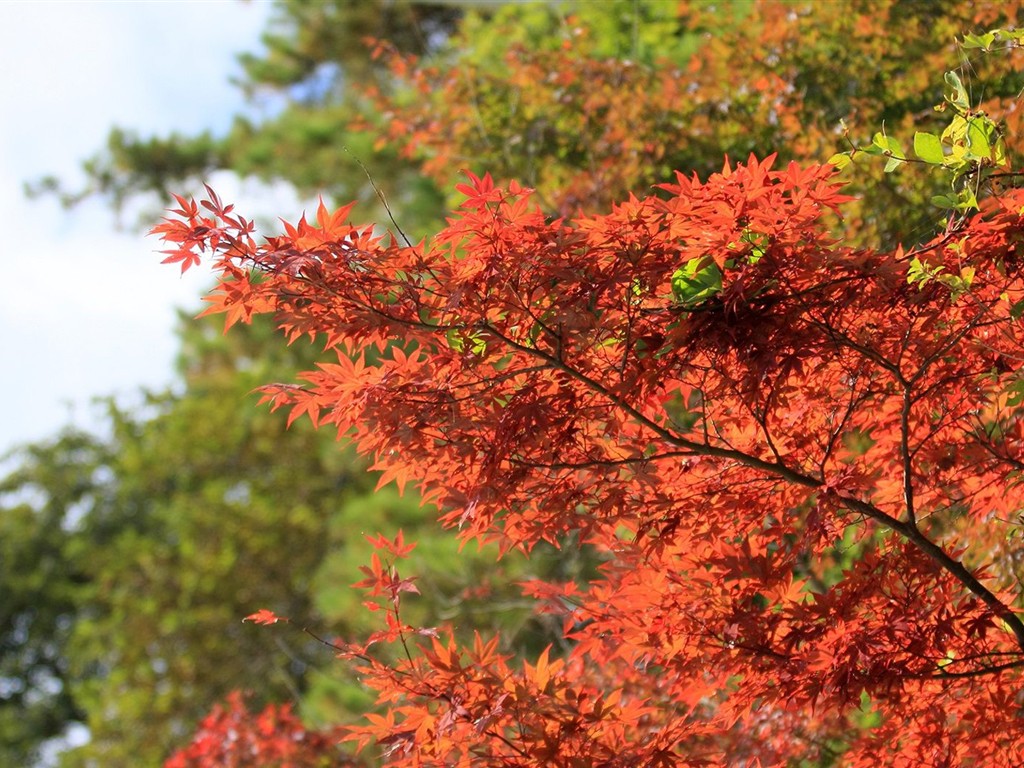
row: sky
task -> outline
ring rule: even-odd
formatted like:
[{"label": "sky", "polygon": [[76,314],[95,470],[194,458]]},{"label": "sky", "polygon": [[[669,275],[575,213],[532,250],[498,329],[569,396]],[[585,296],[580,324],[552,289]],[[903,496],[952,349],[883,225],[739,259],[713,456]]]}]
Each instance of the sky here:
[{"label": "sky", "polygon": [[[196,269],[181,277],[175,267],[160,265],[159,243],[134,226],[137,216],[127,215],[119,230],[116,215],[97,199],[67,211],[53,198],[26,199],[23,184],[52,174],[74,186],[83,180],[79,163],[100,149],[113,125],[145,135],[227,129],[232,115],[245,108],[241,93],[229,83],[240,71],[235,55],[260,49],[259,36],[271,14],[267,0],[122,0],[62,2],[8,0],[0,3],[0,271],[5,286],[0,296],[0,456],[17,443],[47,438],[67,424],[94,430],[101,424],[94,397],[112,395],[129,404],[142,387],[160,390],[173,383],[176,307],[197,311],[211,276]],[[236,202],[247,217],[274,214],[297,219],[299,202],[285,189],[270,190],[226,176],[211,180],[223,199]]]}]

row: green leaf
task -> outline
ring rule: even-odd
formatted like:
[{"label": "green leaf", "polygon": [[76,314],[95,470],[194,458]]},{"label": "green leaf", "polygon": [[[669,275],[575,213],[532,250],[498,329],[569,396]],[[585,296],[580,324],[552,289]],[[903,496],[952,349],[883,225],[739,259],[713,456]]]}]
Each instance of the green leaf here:
[{"label": "green leaf", "polygon": [[895,157],[889,157],[883,170],[886,173],[891,173],[901,165],[905,160]]},{"label": "green leaf", "polygon": [[970,289],[969,283],[962,278],[952,275],[936,275],[936,280],[950,290],[950,298],[951,302],[956,302],[965,293]]},{"label": "green leaf", "polygon": [[993,160],[994,164],[1001,167],[1008,165],[1008,160],[1006,154],[1006,150],[1005,143],[1002,137],[998,137],[994,145]]},{"label": "green leaf", "polygon": [[446,338],[449,347],[455,351],[461,353],[465,351],[467,339],[471,344],[470,349],[472,354],[479,357],[486,353],[487,346],[486,339],[479,333],[469,333],[457,328],[452,328],[447,331]]},{"label": "green leaf", "polygon": [[452,328],[446,332],[446,339],[449,347],[457,352],[463,352],[464,344],[458,329]]},{"label": "green leaf", "polygon": [[924,264],[915,256],[910,263],[907,276],[907,281],[909,285],[919,284],[922,286],[938,274],[944,268],[940,267],[934,269]]},{"label": "green leaf", "polygon": [[918,158],[928,163],[935,164],[942,164],[945,158],[945,154],[942,147],[941,140],[935,134],[923,132],[916,132],[914,138],[914,151]]},{"label": "green leaf", "polygon": [[906,157],[898,141],[880,132],[875,134],[872,144],[880,150],[880,154],[887,156],[889,158],[884,169],[886,173],[891,172],[900,166]]},{"label": "green leaf", "polygon": [[956,72],[949,71],[945,73],[945,84],[946,82],[945,97],[946,101],[955,107],[961,113],[966,112],[969,108],[969,101],[966,90],[960,78]]},{"label": "green leaf", "polygon": [[880,132],[875,134],[872,143],[879,148],[885,153],[889,153],[891,156],[903,159],[906,157],[902,150],[898,141],[891,137],[887,136]]},{"label": "green leaf", "polygon": [[967,210],[978,209],[978,202],[974,191],[969,187],[959,190],[957,204],[955,207],[959,210]]},{"label": "green leaf", "polygon": [[838,153],[829,158],[828,163],[836,167],[837,170],[842,170],[852,163],[852,158],[850,152],[844,152]]},{"label": "green leaf", "polygon": [[968,145],[972,154],[980,158],[989,158],[991,155],[991,148],[989,137],[994,127],[988,118],[982,117],[976,117],[968,120],[967,133],[967,137]]},{"label": "green leaf", "polygon": [[955,208],[959,205],[959,201],[956,197],[949,195],[936,195],[931,198],[931,203],[941,208],[951,209]]},{"label": "green leaf", "polygon": [[741,239],[752,246],[748,258],[748,263],[752,265],[756,264],[765,254],[770,243],[770,239],[766,234],[755,232],[751,230],[746,230]]},{"label": "green leaf", "polygon": [[677,301],[685,306],[695,306],[719,294],[722,289],[722,273],[711,257],[706,256],[689,260],[681,269],[677,269],[672,275],[671,284],[673,295]]},{"label": "green leaf", "polygon": [[965,34],[960,46],[965,49],[981,49],[988,50],[996,39],[996,31],[990,31],[980,35],[972,34]]},{"label": "green leaf", "polygon": [[1018,378],[1007,388],[1006,392],[1009,396],[1007,402],[1008,407],[1017,407],[1024,403],[1024,378]]}]

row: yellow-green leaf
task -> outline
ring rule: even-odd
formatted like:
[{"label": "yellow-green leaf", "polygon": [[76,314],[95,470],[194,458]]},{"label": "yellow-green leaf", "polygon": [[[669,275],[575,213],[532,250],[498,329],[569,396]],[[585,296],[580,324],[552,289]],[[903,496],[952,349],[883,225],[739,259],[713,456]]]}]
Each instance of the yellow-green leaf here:
[{"label": "yellow-green leaf", "polygon": [[852,163],[852,158],[848,152],[844,152],[838,153],[829,158],[828,163],[836,167],[837,170],[842,170]]},{"label": "yellow-green leaf", "polygon": [[918,158],[928,163],[935,164],[942,164],[945,158],[945,154],[942,147],[941,140],[935,134],[924,132],[916,132],[914,138],[914,151]]}]

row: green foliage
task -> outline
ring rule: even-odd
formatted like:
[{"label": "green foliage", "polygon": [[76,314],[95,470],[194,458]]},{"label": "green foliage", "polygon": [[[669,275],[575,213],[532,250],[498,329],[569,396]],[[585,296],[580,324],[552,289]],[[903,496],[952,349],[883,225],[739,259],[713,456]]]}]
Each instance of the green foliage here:
[{"label": "green foliage", "polygon": [[38,750],[44,741],[61,736],[69,723],[82,720],[85,714],[70,690],[74,679],[66,651],[81,603],[86,579],[82,564],[74,556],[73,522],[96,485],[95,471],[107,459],[106,447],[90,435],[69,431],[50,441],[25,448],[17,458],[18,466],[0,482],[0,607],[0,765],[30,765],[39,757]]},{"label": "green foliage", "polygon": [[367,37],[386,39],[400,49],[420,53],[430,50],[447,36],[462,14],[462,7],[473,3],[436,0],[278,0],[269,28],[261,37],[265,50],[259,54],[247,53],[239,58],[246,74],[241,86],[249,93],[261,88],[284,89],[295,102],[314,104],[332,100],[345,90],[344,80],[373,77],[376,73],[363,41]]},{"label": "green foliage", "polygon": [[1002,43],[1004,48],[1024,46],[1024,31],[1017,29],[993,29],[984,33],[965,33],[959,45],[964,50],[981,49],[988,53],[992,49],[995,43]]},{"label": "green foliage", "polygon": [[[674,299],[681,307],[694,308],[721,294],[723,286],[723,273],[711,255],[688,260],[684,266],[673,273],[671,277],[671,288]],[[767,251],[770,239],[766,236],[748,229],[742,235],[739,240],[728,245],[728,250],[732,252],[724,259],[723,266],[726,271],[756,265]]]},{"label": "green foliage", "polygon": [[673,295],[677,302],[685,307],[694,307],[721,293],[722,287],[722,273],[711,257],[703,257],[689,260],[682,268],[675,271],[672,276],[671,283]]},{"label": "green foliage", "polygon": [[[491,68],[502,60],[510,48],[525,46],[534,51],[558,51],[563,45],[567,32],[588,30],[592,43],[587,54],[596,59],[617,59],[650,66],[666,59],[683,63],[700,45],[700,35],[687,32],[677,4],[655,0],[606,0],[597,3],[584,0],[570,0],[565,2],[510,3],[470,6],[465,17],[458,26],[455,43],[444,51],[445,55],[456,55],[461,63]],[[729,12],[741,16],[750,3],[745,0],[730,5]],[[696,5],[711,5],[707,2]]]},{"label": "green foliage", "polygon": [[973,267],[966,266],[961,269],[959,275],[942,274],[945,268],[941,265],[933,267],[923,262],[918,257],[913,257],[910,262],[907,280],[909,284],[918,286],[923,288],[927,283],[933,280],[949,288],[951,301],[955,302],[964,294],[968,292],[975,275],[975,271]]},{"label": "green foliage", "polygon": [[[917,161],[933,168],[949,179],[951,192],[930,196],[932,204],[956,214],[962,214],[979,208],[978,194],[995,171],[1010,165],[1001,127],[978,106],[972,106],[969,92],[957,70],[950,70],[944,74],[944,101],[934,108],[939,113],[952,112],[952,118],[939,134],[922,131],[915,131],[913,143]],[[880,132],[875,134],[871,145],[863,147],[854,145],[853,149],[833,156],[830,161],[840,170],[845,168],[859,155],[886,157],[884,173],[890,173],[910,163],[897,140]],[[918,263],[912,267],[910,282],[923,284],[933,277],[951,288],[954,300],[969,288],[971,276],[937,276],[929,272]],[[1008,45],[1019,46],[1019,39],[1012,33],[994,30],[982,36],[968,35],[972,44],[963,43],[962,47],[988,49],[995,40],[1006,40]]]},{"label": "green foliage", "polygon": [[918,158],[929,164],[942,164],[946,158],[942,147],[941,139],[933,134],[919,131],[915,133],[914,140],[914,151]]},{"label": "green foliage", "polygon": [[[521,84],[510,80],[510,52],[520,48],[542,57],[571,45],[574,56],[619,63],[621,83],[629,83],[639,71],[650,75],[634,95],[620,83],[624,98],[639,102],[651,96],[652,110],[639,109],[629,122],[634,141],[615,156],[620,167],[638,150],[645,156],[634,173],[600,180],[609,201],[665,180],[674,169],[711,173],[723,157],[780,151],[782,159],[826,157],[837,149],[835,127],[842,118],[858,119],[848,133],[854,145],[886,157],[884,179],[853,179],[853,192],[867,192],[862,215],[850,215],[845,236],[892,243],[895,231],[918,231],[922,239],[937,226],[937,217],[917,200],[966,211],[973,203],[968,182],[951,195],[935,188],[935,177],[907,163],[900,147],[858,139],[859,132],[884,126],[883,137],[899,136],[937,101],[928,77],[936,61],[949,62],[951,39],[974,25],[1006,22],[995,7],[979,11],[927,3],[884,2],[836,14],[820,4],[669,2],[638,0],[527,3],[281,0],[264,39],[264,51],[242,56],[245,73],[239,84],[249,96],[276,107],[265,120],[240,115],[225,136],[142,138],[114,131],[108,148],[87,163],[88,189],[62,193],[68,201],[96,192],[118,203],[146,191],[186,190],[217,169],[289,182],[301,191],[339,200],[360,199],[369,207],[355,213],[378,221],[386,218],[366,172],[382,187],[404,230],[417,239],[435,223],[458,167],[522,182],[553,198],[593,170],[616,137],[580,125],[580,114],[612,97],[600,96],[601,82],[563,87],[552,104],[537,96],[549,87],[532,76]],[[417,171],[438,158],[435,148],[418,154],[382,137],[406,104],[424,100],[424,93],[406,92],[383,59],[370,59],[365,37],[387,41],[394,51],[415,54],[440,73],[458,72],[464,93],[436,91],[425,98],[439,100],[431,111],[455,157],[430,181]],[[987,100],[1015,98],[1024,82],[1008,60],[976,72]],[[995,31],[965,39],[964,50],[1006,49],[1017,44],[1012,32]],[[686,93],[672,96],[670,106],[656,104],[662,76],[689,83]],[[448,104],[471,104],[464,137],[452,128]],[[982,150],[981,138],[997,143],[985,124],[970,127],[972,154]],[[954,104],[970,101],[971,82],[946,85]],[[399,109],[382,111],[373,94],[387,94]],[[939,136],[943,130],[918,123],[919,132]],[[62,191],[52,178],[41,186]]]}]

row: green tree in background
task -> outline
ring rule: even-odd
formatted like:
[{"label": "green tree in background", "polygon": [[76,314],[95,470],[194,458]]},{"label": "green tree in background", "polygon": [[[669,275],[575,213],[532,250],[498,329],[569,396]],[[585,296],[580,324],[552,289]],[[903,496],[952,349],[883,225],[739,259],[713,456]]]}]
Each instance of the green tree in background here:
[{"label": "green tree in background", "polygon": [[[935,129],[943,118],[932,111],[943,95],[927,76],[957,60],[956,36],[966,31],[1015,25],[1020,3],[941,4],[922,0],[847,1],[838,6],[806,0],[721,3],[707,1],[610,0],[606,2],[448,3],[289,0],[278,4],[262,53],[246,55],[240,84],[253,103],[274,105],[267,117],[239,116],[225,135],[139,137],[113,130],[108,147],[85,164],[91,182],[84,192],[105,194],[116,204],[143,192],[183,191],[219,169],[290,183],[303,193],[322,193],[337,203],[357,199],[377,209],[357,210],[353,215],[386,221],[366,172],[386,194],[402,228],[415,239],[437,220],[462,168],[533,186],[551,212],[571,215],[582,206],[602,206],[670,179],[674,169],[706,175],[721,166],[721,158],[778,151],[783,160],[824,159],[855,144],[865,147],[881,126],[890,136]],[[944,217],[927,203],[937,192],[935,178],[916,166],[888,175],[879,167],[857,175],[852,190],[864,198],[848,215],[842,234],[850,240],[893,243],[899,232],[927,239]],[[982,109],[1007,116],[1007,132],[1020,131],[1020,111],[1006,109],[1024,86],[1018,50],[967,60],[966,79]],[[381,42],[373,59],[369,37]]]},{"label": "green tree in background", "polygon": [[320,632],[363,637],[373,626],[346,587],[360,577],[358,567],[371,549],[364,535],[403,529],[423,538],[422,567],[431,576],[416,614],[426,623],[460,616],[466,627],[495,627],[528,640],[542,629],[523,606],[513,582],[546,568],[545,573],[569,566],[550,554],[528,563],[514,557],[485,570],[487,553],[460,557],[454,540],[425,528],[432,516],[412,497],[399,498],[393,490],[371,496],[375,480],[350,451],[340,451],[332,438],[255,406],[254,387],[269,379],[284,379],[311,365],[313,348],[299,343],[282,350],[269,345],[270,323],[258,323],[224,337],[219,320],[183,323],[180,370],[184,392],[150,395],[142,408],[128,412],[109,402],[109,439],[70,433],[18,453],[18,466],[0,485],[6,501],[0,510],[2,619],[0,719],[5,764],[29,764],[42,742],[80,721],[90,728],[90,743],[63,756],[65,765],[157,765],[213,705],[235,689],[250,691],[254,705],[274,701],[302,702],[304,715],[314,722],[335,722],[365,711],[367,697],[322,644],[300,633],[289,643],[273,640],[240,619],[265,604],[304,618]]},{"label": "green tree in background", "polygon": [[80,752],[105,764],[156,763],[206,709],[233,688],[254,689],[259,701],[294,698],[305,689],[312,647],[267,647],[236,619],[240,612],[259,599],[289,605],[306,615],[312,610],[307,580],[323,558],[327,523],[345,498],[370,489],[355,462],[307,430],[290,428],[258,408],[244,415],[226,403],[254,403],[249,393],[259,377],[294,368],[310,351],[298,345],[279,358],[265,355],[266,327],[256,327],[236,341],[221,338],[216,324],[206,323],[183,335],[182,371],[185,393],[150,398],[150,414],[112,413],[114,461],[109,468],[112,491],[90,515],[115,519],[116,528],[100,548],[86,540],[80,553],[90,576],[89,610],[76,624],[70,651],[78,679],[73,690],[89,716],[91,743]]},{"label": "green tree in background", "polygon": [[[4,723],[23,723],[17,739],[4,740],[26,754],[41,739],[58,734],[69,721],[85,721],[93,739],[79,754],[105,765],[154,765],[213,703],[233,688],[252,688],[261,700],[292,697],[305,688],[312,648],[271,648],[238,620],[252,604],[268,600],[310,614],[309,579],[324,556],[325,531],[344,498],[367,492],[371,484],[356,462],[302,426],[287,430],[281,420],[255,408],[248,392],[266,376],[297,370],[310,354],[299,345],[276,357],[265,353],[265,325],[225,340],[214,322],[184,325],[182,364],[184,393],[151,396],[138,412],[126,412],[110,403],[107,440],[68,433],[47,445],[29,447],[2,487],[15,502],[0,515],[4,527],[3,592],[21,597],[3,606],[11,612],[12,641],[4,642],[4,667],[23,666],[26,653],[40,655],[55,670],[28,671],[23,696],[51,721],[45,729],[19,716],[25,701],[3,697]],[[38,691],[57,691],[40,702]]]},{"label": "green tree in background", "polygon": [[89,497],[95,485],[94,470],[109,459],[105,446],[90,435],[69,431],[50,443],[26,447],[18,457],[18,466],[0,484],[0,498],[5,500],[0,511],[0,646],[0,765],[31,765],[42,742],[61,736],[69,723],[82,720],[86,714],[70,692],[71,673],[67,648],[88,579],[72,558],[69,520]]},{"label": "green tree in background", "polygon": [[[915,130],[942,130],[941,89],[928,77],[962,58],[966,79],[984,111],[1006,115],[1008,133],[1020,130],[1019,110],[1008,109],[1023,87],[1020,52],[1009,48],[991,56],[968,58],[956,49],[956,36],[967,30],[1014,25],[1020,3],[945,4],[912,0],[828,3],[794,2],[708,3],[582,3],[507,5],[485,18],[469,13],[444,50],[427,62],[385,47],[395,79],[386,89],[367,89],[377,106],[366,117],[385,138],[377,146],[399,147],[445,190],[459,167],[530,185],[550,212],[573,217],[578,211],[601,209],[671,179],[675,169],[705,177],[721,167],[723,155],[735,159],[777,152],[782,161],[820,161],[852,145],[867,146],[880,128],[889,135],[912,135]],[[854,176],[851,191],[861,197],[838,232],[851,242],[894,243],[899,238],[927,239],[943,222],[943,215],[929,203],[943,183],[919,166],[888,175],[881,166]]]}]

